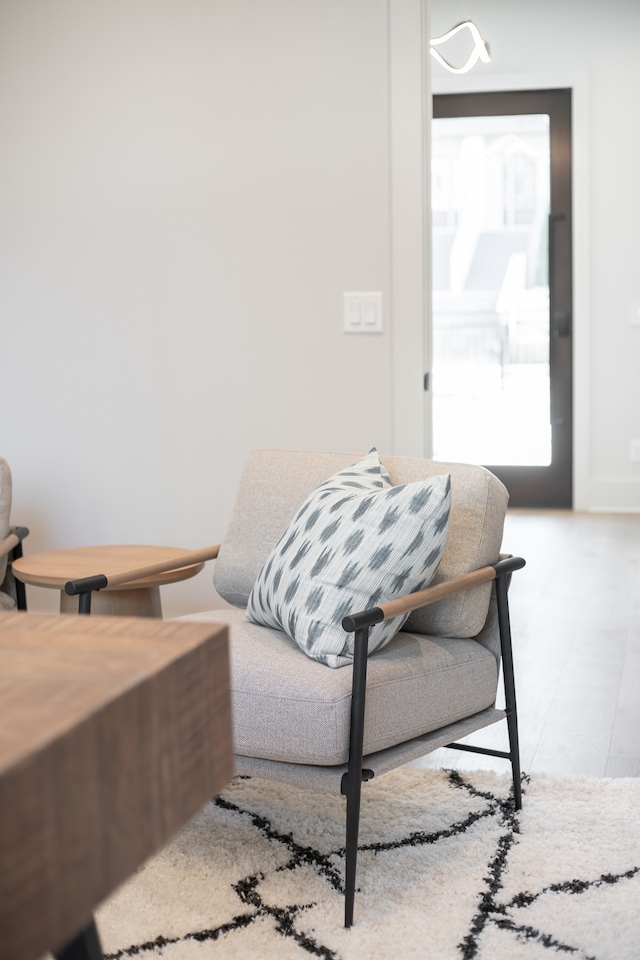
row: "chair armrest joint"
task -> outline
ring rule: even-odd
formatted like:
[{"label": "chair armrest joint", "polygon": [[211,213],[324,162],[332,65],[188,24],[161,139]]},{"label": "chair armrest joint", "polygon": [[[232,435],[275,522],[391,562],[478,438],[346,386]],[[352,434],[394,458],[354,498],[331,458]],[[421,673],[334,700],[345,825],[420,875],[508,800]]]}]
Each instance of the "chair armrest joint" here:
[{"label": "chair armrest joint", "polygon": [[11,527],[9,533],[4,539],[0,540],[0,557],[8,556],[11,559],[19,559],[22,555],[22,542],[29,533],[29,528],[20,526],[21,527]]},{"label": "chair armrest joint", "polygon": [[69,581],[65,585],[65,593],[69,596],[73,596],[103,589],[108,586],[108,580],[106,576],[101,574],[90,576]]},{"label": "chair armrest joint", "polygon": [[371,626],[384,620],[384,613],[379,607],[376,607],[354,614],[346,616],[342,621],[342,627],[347,632],[353,632]]},{"label": "chair armrest joint", "polygon": [[506,576],[517,570],[521,569],[526,565],[526,561],[523,558],[515,556],[510,556],[502,559],[492,565],[496,573],[496,577]]}]

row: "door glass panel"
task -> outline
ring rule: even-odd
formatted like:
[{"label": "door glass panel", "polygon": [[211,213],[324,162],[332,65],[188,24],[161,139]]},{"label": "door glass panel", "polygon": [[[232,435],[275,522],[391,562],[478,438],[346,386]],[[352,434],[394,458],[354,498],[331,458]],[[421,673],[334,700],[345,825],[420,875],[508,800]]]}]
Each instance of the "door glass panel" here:
[{"label": "door glass panel", "polygon": [[433,456],[437,459],[500,465],[546,465],[551,464],[548,248],[548,230],[550,203],[550,135],[548,114],[433,119],[432,137],[433,333]]}]

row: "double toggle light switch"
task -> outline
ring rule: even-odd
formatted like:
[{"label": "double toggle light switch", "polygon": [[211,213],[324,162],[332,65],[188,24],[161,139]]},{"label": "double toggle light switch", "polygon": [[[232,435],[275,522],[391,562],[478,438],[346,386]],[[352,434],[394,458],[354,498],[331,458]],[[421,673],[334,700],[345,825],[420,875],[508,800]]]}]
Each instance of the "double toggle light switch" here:
[{"label": "double toggle light switch", "polygon": [[348,333],[381,333],[383,328],[382,292],[350,292],[344,294],[344,331]]}]

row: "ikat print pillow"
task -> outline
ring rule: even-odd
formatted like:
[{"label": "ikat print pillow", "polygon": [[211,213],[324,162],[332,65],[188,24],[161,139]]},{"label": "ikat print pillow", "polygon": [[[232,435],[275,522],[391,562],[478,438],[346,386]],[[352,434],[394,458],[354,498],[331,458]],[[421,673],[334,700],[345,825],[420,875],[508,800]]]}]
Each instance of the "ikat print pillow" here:
[{"label": "ikat print pillow", "polygon": [[[341,471],[320,485],[306,500],[272,552],[255,582],[247,607],[247,618],[256,623],[283,630],[311,657],[333,668],[353,662],[354,635],[346,633],[341,626],[344,615],[364,610],[428,586],[436,572],[448,537],[451,477],[443,475],[394,487],[375,450],[353,466]],[[401,628],[408,616],[403,615],[373,626],[370,631],[369,654],[385,646]]]}]

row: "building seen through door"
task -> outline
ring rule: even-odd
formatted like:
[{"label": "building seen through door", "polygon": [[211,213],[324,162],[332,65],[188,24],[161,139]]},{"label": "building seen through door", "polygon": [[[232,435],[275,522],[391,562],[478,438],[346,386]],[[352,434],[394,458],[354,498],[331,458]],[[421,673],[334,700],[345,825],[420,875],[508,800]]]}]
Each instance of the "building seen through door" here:
[{"label": "building seen through door", "polygon": [[[432,133],[433,453],[436,459],[484,463],[506,482],[513,504],[569,506],[571,501],[571,373],[570,152],[563,141],[570,136],[570,95],[566,90],[535,93],[435,96]],[[568,116],[558,118],[558,97],[560,93]]]}]

